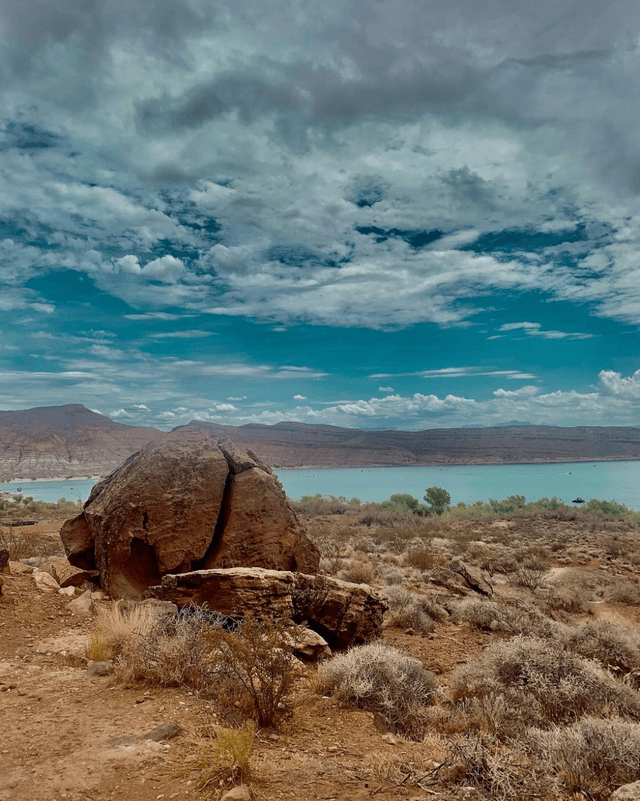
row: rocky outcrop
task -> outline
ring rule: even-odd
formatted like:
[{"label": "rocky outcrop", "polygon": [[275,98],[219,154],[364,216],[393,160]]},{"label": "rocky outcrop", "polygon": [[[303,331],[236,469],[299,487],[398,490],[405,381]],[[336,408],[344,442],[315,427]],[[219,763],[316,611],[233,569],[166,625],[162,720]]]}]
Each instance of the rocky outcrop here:
[{"label": "rocky outcrop", "polygon": [[493,595],[493,588],[484,577],[479,569],[466,564],[458,560],[454,560],[449,565],[449,570],[459,575],[464,579],[471,589],[480,594],[488,597]]},{"label": "rocky outcrop", "polygon": [[147,596],[174,602],[179,608],[192,603],[233,618],[242,618],[249,612],[259,615],[286,617],[298,623],[306,622],[308,627],[320,634],[331,647],[344,647],[357,643],[362,643],[380,636],[384,612],[388,609],[386,602],[366,585],[359,585],[320,575],[310,575],[289,571],[279,571],[256,568],[234,568],[219,570],[202,570],[179,574],[165,575],[159,585],[149,588]]},{"label": "rocky outcrop", "polygon": [[114,598],[140,599],[148,587],[157,584],[166,573],[184,573],[203,568],[223,568],[241,565],[315,573],[319,564],[319,551],[309,539],[288,503],[281,485],[270,469],[251,454],[237,451],[230,442],[216,439],[206,432],[182,428],[149,444],[93,488],[81,514],[63,525],[61,535],[69,562],[79,568],[99,571],[101,586]]}]

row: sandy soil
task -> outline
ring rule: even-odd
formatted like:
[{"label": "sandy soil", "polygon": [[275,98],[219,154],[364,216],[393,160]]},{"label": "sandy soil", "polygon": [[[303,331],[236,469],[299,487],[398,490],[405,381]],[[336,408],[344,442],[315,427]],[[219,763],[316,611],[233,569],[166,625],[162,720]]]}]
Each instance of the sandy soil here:
[{"label": "sandy soil", "polygon": [[[0,603],[0,801],[102,801],[124,799],[135,801],[162,801],[205,798],[196,787],[197,773],[188,771],[190,761],[200,750],[216,721],[213,707],[186,690],[124,686],[112,677],[90,677],[84,649],[93,626],[91,621],[73,616],[66,607],[70,598],[37,589],[31,575],[6,575]],[[438,744],[428,739],[419,745],[379,730],[371,713],[345,709],[313,692],[313,667],[297,686],[294,717],[275,732],[259,732],[255,757],[257,780],[253,786],[254,798],[341,801],[414,799],[476,799],[472,788],[425,789],[417,783],[418,776],[409,769],[414,759],[438,765]],[[493,637],[462,624],[444,623],[431,635],[423,636],[396,629],[385,629],[385,641],[415,656],[443,682],[461,663],[478,656]],[[136,740],[118,744],[114,738],[145,733],[166,722],[177,722],[182,733],[167,741]],[[637,608],[625,610],[595,604],[594,613],[613,621],[639,623]],[[580,585],[589,567],[555,568],[551,579],[567,581],[570,574]],[[42,535],[54,536],[61,522],[53,521],[39,524]]]}]

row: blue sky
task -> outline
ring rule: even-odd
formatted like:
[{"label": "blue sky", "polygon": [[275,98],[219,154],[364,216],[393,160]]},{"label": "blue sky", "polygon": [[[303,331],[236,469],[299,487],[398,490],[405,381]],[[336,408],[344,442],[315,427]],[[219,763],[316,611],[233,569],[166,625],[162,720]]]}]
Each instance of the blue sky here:
[{"label": "blue sky", "polygon": [[367,428],[423,428],[496,425],[514,421],[558,425],[640,425],[640,147],[640,5],[629,0],[598,3],[449,0],[256,1],[166,0],[138,4],[123,0],[0,0],[0,409],[80,403],[122,422],[170,428],[195,418],[232,425],[290,420]]}]

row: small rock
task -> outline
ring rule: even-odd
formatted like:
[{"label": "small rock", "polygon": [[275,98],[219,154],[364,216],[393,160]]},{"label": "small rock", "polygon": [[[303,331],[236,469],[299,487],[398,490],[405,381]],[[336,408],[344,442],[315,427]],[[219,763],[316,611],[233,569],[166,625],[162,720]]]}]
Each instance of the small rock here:
[{"label": "small rock", "polygon": [[77,615],[83,617],[90,617],[93,611],[93,605],[92,594],[90,590],[87,591],[71,602],[67,605],[67,609]]},{"label": "small rock", "polygon": [[60,587],[58,590],[58,594],[73,597],[75,596],[75,587],[73,586],[69,586],[64,588]]},{"label": "small rock", "polygon": [[610,801],[640,801],[640,781],[636,781],[636,782],[624,785],[615,790],[610,797]]},{"label": "small rock", "polygon": [[329,657],[332,655],[331,649],[325,639],[320,635],[307,627],[298,631],[294,642],[292,642],[293,650],[295,654],[313,660]]},{"label": "small rock", "polygon": [[247,787],[243,785],[234,787],[234,788],[226,793],[221,797],[220,801],[251,801],[251,796]]},{"label": "small rock", "polygon": [[382,739],[389,744],[393,745],[397,745],[398,741],[397,737],[390,733],[388,733],[383,735]]},{"label": "small rock", "polygon": [[170,739],[182,733],[181,727],[175,721],[169,721],[161,724],[148,733],[141,735],[140,739],[150,740],[156,742]]},{"label": "small rock", "polygon": [[112,675],[114,671],[113,662],[109,660],[105,661],[95,662],[89,666],[87,671],[89,676],[105,676]]},{"label": "small rock", "polygon": [[95,591],[91,591],[91,599],[95,601],[99,601],[108,600],[109,597],[103,591],[99,590]]},{"label": "small rock", "polygon": [[54,592],[59,589],[59,584],[49,573],[39,570],[35,570],[32,574],[37,588],[45,592]]}]

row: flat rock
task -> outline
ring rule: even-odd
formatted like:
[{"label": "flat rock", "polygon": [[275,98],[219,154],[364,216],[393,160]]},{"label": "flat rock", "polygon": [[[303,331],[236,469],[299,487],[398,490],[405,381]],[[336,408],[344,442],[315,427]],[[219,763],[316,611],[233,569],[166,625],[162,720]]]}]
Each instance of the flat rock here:
[{"label": "flat rock", "polygon": [[493,588],[484,577],[481,571],[477,568],[467,565],[459,560],[454,560],[449,565],[449,570],[461,576],[467,583],[471,589],[480,594],[486,596],[493,596]]},{"label": "flat rock", "polygon": [[296,517],[276,476],[253,455],[239,452],[233,445],[204,431],[185,427],[177,430],[150,444],[130,458],[107,478],[95,485],[80,515],[62,525],[61,536],[69,562],[80,569],[98,570],[102,588],[113,598],[141,599],[149,586],[159,584],[163,575],[191,572],[203,568],[251,566],[316,573],[319,565],[319,552]]},{"label": "flat rock", "polygon": [[165,575],[159,585],[149,588],[148,596],[171,601],[181,608],[191,603],[208,608],[229,617],[242,618],[249,612],[259,615],[288,618],[297,623],[304,623],[323,637],[331,647],[345,647],[381,636],[383,616],[388,607],[385,601],[367,585],[345,582],[331,577],[257,568],[233,568],[195,571],[187,573]]},{"label": "flat rock", "polygon": [[87,672],[90,677],[98,676],[102,677],[112,675],[114,672],[113,662],[109,660],[103,661],[94,662],[88,667]]}]

